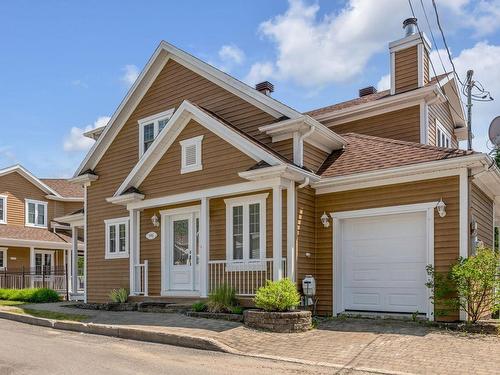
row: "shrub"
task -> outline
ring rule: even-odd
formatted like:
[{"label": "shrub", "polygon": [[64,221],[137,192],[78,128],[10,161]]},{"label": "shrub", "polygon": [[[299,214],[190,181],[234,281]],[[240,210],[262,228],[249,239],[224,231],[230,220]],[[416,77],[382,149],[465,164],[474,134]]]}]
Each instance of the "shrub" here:
[{"label": "shrub", "polygon": [[125,288],[121,288],[119,289],[115,289],[110,292],[109,296],[112,302],[117,303],[126,303],[128,299],[128,292]]},{"label": "shrub", "polygon": [[244,309],[240,306],[233,306],[231,310],[232,315],[233,314],[237,314],[239,315],[243,314]]},{"label": "shrub", "polygon": [[442,311],[446,313],[451,309],[455,310],[460,309],[466,311],[468,322],[475,323],[488,312],[494,313],[500,309],[500,280],[498,271],[500,267],[500,258],[499,254],[492,250],[487,248],[479,248],[476,255],[466,258],[460,257],[458,261],[451,269],[448,273],[438,273],[431,265],[427,266],[427,271],[430,277],[430,281],[426,284],[433,292],[432,300],[435,305],[439,306]]},{"label": "shrub", "polygon": [[192,310],[196,312],[201,312],[206,311],[207,307],[205,303],[203,302],[195,302],[192,306]]},{"label": "shrub", "polygon": [[55,291],[51,289],[45,288],[33,288],[29,289],[0,289],[0,300],[19,301],[24,302],[37,303],[56,302],[60,300],[59,294]]},{"label": "shrub", "polygon": [[280,312],[289,311],[297,307],[300,303],[300,296],[294,283],[290,279],[286,278],[278,281],[267,281],[265,286],[258,289],[255,296],[254,301],[256,306],[266,311],[273,311]]},{"label": "shrub", "polygon": [[208,311],[213,312],[231,312],[233,307],[235,307],[237,303],[236,298],[236,293],[235,289],[231,287],[226,284],[222,284],[222,285],[214,289],[214,291],[209,294],[209,298],[207,303],[207,307]]}]

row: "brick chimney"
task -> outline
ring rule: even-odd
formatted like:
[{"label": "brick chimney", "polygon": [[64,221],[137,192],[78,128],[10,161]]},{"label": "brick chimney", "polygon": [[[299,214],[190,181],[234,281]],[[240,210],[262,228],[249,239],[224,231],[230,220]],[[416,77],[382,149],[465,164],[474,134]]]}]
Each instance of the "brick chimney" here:
[{"label": "brick chimney", "polygon": [[266,95],[270,96],[271,93],[274,92],[274,85],[268,81],[264,81],[255,85],[255,89],[260,92]]},{"label": "brick chimney", "polygon": [[366,87],[359,89],[359,97],[363,97],[369,95],[377,93],[377,91],[375,87],[373,86],[370,86]]},{"label": "brick chimney", "polygon": [[424,33],[418,31],[416,18],[408,18],[403,23],[404,37],[389,44],[390,55],[391,59],[391,95],[396,94],[415,89],[423,86],[429,82],[429,54],[431,49],[431,45]]}]

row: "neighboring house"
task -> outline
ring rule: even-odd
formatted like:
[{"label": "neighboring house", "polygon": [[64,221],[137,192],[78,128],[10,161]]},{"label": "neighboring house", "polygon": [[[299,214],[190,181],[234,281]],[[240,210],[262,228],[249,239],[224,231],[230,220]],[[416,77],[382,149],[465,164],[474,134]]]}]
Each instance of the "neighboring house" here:
[{"label": "neighboring house", "polygon": [[451,74],[430,78],[428,63],[429,43],[423,34],[411,34],[390,44],[392,88],[388,92],[375,93],[373,88],[360,90],[361,98],[302,114],[270,97],[273,87],[267,81],[253,88],[163,41],[105,128],[91,132],[96,142],[76,172],[73,182],[86,186],[86,301],[105,302],[111,289],[126,287],[134,298],[204,297],[219,284],[230,283],[241,297],[251,296],[266,280],[289,277],[299,285],[306,274],[316,277],[318,312],[326,314],[354,311],[419,313],[433,320],[433,310],[425,284],[427,263],[444,272],[460,256],[469,256],[479,240],[492,247],[495,198],[500,194],[500,174],[488,155],[457,149],[458,141],[466,138],[467,130],[455,80]]},{"label": "neighboring house", "polygon": [[[20,165],[11,167],[0,170],[0,275],[0,286],[5,287],[39,286],[40,282],[34,286],[34,281],[41,281],[40,276],[46,276],[46,285],[61,291],[65,289],[66,267],[71,275],[72,254],[73,246],[76,255],[78,245],[83,254],[83,243],[78,241],[78,232],[67,223],[61,220],[60,216],[67,216],[82,209],[84,200],[82,187],[70,183],[65,179],[40,179],[36,177]],[[24,273],[26,280],[21,280]],[[72,242],[73,233],[76,240]]]}]

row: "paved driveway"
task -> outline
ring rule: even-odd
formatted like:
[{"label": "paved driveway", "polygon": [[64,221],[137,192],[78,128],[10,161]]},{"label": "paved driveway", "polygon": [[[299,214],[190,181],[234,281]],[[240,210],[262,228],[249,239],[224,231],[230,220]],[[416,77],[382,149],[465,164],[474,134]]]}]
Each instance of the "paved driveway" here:
[{"label": "paved driveway", "polygon": [[496,336],[448,332],[410,322],[353,319],[343,320],[326,320],[320,323],[318,329],[298,334],[275,334],[251,330],[238,323],[187,317],[183,315],[167,313],[162,314],[156,313],[91,311],[65,307],[61,307],[57,304],[50,304],[46,308],[65,312],[91,315],[90,322],[129,326],[150,330],[189,334],[212,338],[244,353],[293,359],[319,364],[326,364],[347,369],[354,368],[360,370],[378,370],[384,372],[422,374],[500,374],[500,338]]}]

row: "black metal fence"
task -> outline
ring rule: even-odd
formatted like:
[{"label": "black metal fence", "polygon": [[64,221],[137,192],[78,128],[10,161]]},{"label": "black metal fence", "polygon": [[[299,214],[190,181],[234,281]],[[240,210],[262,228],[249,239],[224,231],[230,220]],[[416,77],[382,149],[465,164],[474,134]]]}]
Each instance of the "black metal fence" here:
[{"label": "black metal fence", "polygon": [[49,288],[67,296],[68,298],[68,277],[67,266],[57,267],[43,266],[31,267],[33,268],[23,267],[14,269],[12,268],[7,268],[0,270],[0,288],[15,289],[38,288]]}]

